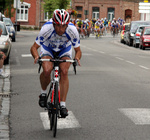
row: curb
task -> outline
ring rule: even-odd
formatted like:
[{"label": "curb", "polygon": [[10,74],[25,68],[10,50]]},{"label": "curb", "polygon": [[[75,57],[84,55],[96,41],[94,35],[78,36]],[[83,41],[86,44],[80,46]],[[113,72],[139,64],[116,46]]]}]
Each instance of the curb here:
[{"label": "curb", "polygon": [[9,77],[5,79],[0,79],[0,140],[9,140],[9,120],[10,104],[10,96],[9,98],[10,92],[10,65],[6,65],[5,67],[4,65],[4,71],[9,74]]}]

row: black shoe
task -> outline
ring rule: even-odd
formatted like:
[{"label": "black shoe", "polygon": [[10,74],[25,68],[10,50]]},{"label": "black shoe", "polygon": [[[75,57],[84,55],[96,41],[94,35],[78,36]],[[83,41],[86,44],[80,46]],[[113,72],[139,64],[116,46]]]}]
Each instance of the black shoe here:
[{"label": "black shoe", "polygon": [[67,115],[68,117],[68,111],[66,107],[65,106],[61,106],[60,109],[60,114],[62,118],[66,118]]},{"label": "black shoe", "polygon": [[46,107],[47,95],[46,93],[42,93],[39,97],[39,106],[43,108]]}]

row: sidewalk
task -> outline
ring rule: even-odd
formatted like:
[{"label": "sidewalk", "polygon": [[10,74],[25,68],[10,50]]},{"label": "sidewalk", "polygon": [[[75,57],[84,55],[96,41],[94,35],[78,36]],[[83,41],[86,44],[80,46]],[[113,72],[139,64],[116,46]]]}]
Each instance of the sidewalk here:
[{"label": "sidewalk", "polygon": [[[0,140],[9,140],[9,119],[10,103],[10,96],[9,98],[10,94],[10,76],[8,78],[4,79],[0,79]],[[9,65],[5,66],[4,67],[4,71],[10,75],[10,67]]]}]

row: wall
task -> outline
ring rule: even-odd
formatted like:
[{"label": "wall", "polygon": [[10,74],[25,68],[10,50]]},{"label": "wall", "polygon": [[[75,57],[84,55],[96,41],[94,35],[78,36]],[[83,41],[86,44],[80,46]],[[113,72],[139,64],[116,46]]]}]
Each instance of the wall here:
[{"label": "wall", "polygon": [[120,17],[121,18],[125,19],[126,18],[125,15],[125,10],[129,9],[132,10],[131,19],[132,20],[138,20],[140,19],[140,15],[138,11],[139,3],[135,2],[126,1],[122,0],[72,0],[72,8],[75,9],[77,9],[74,7],[79,6],[83,6],[83,10],[79,12],[82,13],[82,19],[85,19],[84,10],[89,10],[89,15],[87,17],[90,19],[92,19],[92,7],[99,7],[100,11],[99,19],[100,18],[108,17],[107,16],[108,8],[115,8],[115,12],[114,14],[116,19]]}]

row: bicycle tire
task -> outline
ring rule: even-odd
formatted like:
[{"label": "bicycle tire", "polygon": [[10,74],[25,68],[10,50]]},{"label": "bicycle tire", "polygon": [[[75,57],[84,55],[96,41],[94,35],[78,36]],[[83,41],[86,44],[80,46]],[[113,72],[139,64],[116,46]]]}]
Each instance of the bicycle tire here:
[{"label": "bicycle tire", "polygon": [[[58,82],[55,83],[54,92],[54,106],[55,110],[52,117],[54,120],[52,121],[54,121],[53,124],[54,122],[53,127],[53,136],[56,137],[57,129],[57,124],[58,110]],[[54,117],[55,118],[53,118],[53,117]]]},{"label": "bicycle tire", "polygon": [[50,124],[50,129],[51,131],[53,127],[54,117],[53,113],[51,100],[52,96],[53,84],[51,84],[48,96],[50,96],[49,100],[50,100],[48,108],[48,113]]},{"label": "bicycle tire", "polygon": [[50,130],[52,131],[54,122],[54,114],[53,113],[49,113],[50,126]]},{"label": "bicycle tire", "polygon": [[115,28],[113,31],[113,37],[115,37]]}]

